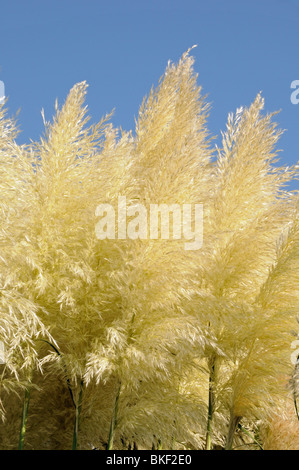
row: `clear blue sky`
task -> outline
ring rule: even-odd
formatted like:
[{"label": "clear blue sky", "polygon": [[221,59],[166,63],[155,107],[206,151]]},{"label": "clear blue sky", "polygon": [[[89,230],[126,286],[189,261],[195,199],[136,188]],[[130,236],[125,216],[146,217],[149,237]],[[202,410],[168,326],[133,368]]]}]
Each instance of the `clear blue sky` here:
[{"label": "clear blue sky", "polygon": [[22,131],[19,142],[27,142],[31,139],[37,140],[43,131],[41,108],[45,109],[46,120],[50,119],[54,111],[55,98],[62,105],[70,88],[78,81],[86,80],[89,84],[87,102],[93,122],[114,108],[113,124],[127,130],[134,127],[134,120],[144,95],[148,93],[152,84],[156,85],[169,60],[177,62],[183,52],[194,44],[199,45],[192,52],[196,59],[195,68],[199,75],[198,80],[212,105],[209,123],[211,133],[218,136],[225,127],[227,114],[242,105],[250,105],[257,93],[261,90],[266,102],[266,111],[282,110],[276,118],[280,128],[288,130],[279,142],[283,151],[280,155],[281,163],[292,164],[299,160],[298,126],[299,122],[299,106],[291,103],[291,82],[299,79],[299,0],[38,0],[1,0],[0,5],[0,78],[5,84],[6,94],[9,98],[8,107],[13,115],[20,107],[19,124]]}]

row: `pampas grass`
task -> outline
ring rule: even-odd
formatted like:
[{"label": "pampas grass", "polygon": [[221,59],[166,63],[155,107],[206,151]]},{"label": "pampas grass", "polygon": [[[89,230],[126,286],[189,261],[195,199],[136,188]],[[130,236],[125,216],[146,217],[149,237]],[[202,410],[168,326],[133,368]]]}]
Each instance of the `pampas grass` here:
[{"label": "pampas grass", "polygon": [[[264,449],[272,446],[276,419],[292,395],[289,383],[295,373],[290,358],[299,305],[298,286],[299,279],[298,194],[287,190],[287,184],[299,175],[296,167],[278,166],[277,146],[281,132],[273,121],[275,114],[264,114],[264,100],[259,93],[251,105],[229,115],[221,146],[215,148],[207,127],[209,108],[193,70],[194,60],[188,49],[177,64],[169,64],[156,89],[152,89],[140,107],[134,134],[113,128],[108,114],[98,124],[90,125],[85,103],[87,83],[74,85],[62,107],[57,106],[53,122],[47,122],[43,113],[45,133],[38,142],[20,147],[16,142],[17,130],[15,120],[8,117],[3,103],[0,107],[0,221],[0,338],[5,348],[5,364],[1,365],[1,447],[10,449],[18,447],[17,429],[21,424],[20,449],[120,449],[129,447],[175,449],[262,448],[256,434],[262,423]],[[185,251],[185,239],[176,239],[170,227],[170,239],[118,238],[120,227],[116,224],[116,238],[100,240],[96,237],[97,207],[100,203],[118,204],[118,196],[125,196],[128,207],[149,209],[152,204],[204,204],[204,243],[200,250]],[[28,408],[28,376],[31,386]],[[161,220],[157,232],[161,236]]]}]

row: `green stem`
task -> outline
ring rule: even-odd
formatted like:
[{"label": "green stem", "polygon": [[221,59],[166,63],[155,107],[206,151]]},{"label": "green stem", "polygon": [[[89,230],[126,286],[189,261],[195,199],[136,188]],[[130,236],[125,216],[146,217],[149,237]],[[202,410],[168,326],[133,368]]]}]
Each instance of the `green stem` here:
[{"label": "green stem", "polygon": [[215,399],[214,394],[215,369],[215,357],[212,361],[210,368],[209,385],[209,394],[208,413],[207,428],[206,437],[206,441],[205,450],[211,450],[212,440],[212,425],[214,410]]},{"label": "green stem", "polygon": [[26,430],[26,426],[27,422],[29,405],[30,397],[30,389],[26,387],[25,394],[23,405],[22,416],[20,433],[19,438],[19,443],[18,450],[23,450]]},{"label": "green stem", "polygon": [[83,384],[83,380],[81,380],[80,387],[79,397],[78,402],[76,405],[75,420],[73,436],[73,439],[72,450],[77,450],[78,435],[79,429],[79,424],[81,409],[82,404]]},{"label": "green stem", "polygon": [[170,450],[175,450],[176,442],[175,436],[175,432],[173,432],[171,439],[171,445]]},{"label": "green stem", "polygon": [[241,419],[241,417],[236,416],[232,414],[230,420],[228,434],[225,447],[225,450],[232,450],[233,441],[235,432],[239,423]]},{"label": "green stem", "polygon": [[157,451],[158,450],[163,450],[162,442],[161,439],[158,439]]},{"label": "green stem", "polygon": [[112,416],[110,426],[108,441],[106,450],[112,450],[114,441],[115,429],[116,431],[117,424],[118,410],[119,400],[121,388],[121,384],[120,382],[116,395],[115,402]]},{"label": "green stem", "polygon": [[[250,433],[239,423],[238,426],[239,429],[254,441],[254,443],[258,445],[261,450],[264,450],[260,443],[257,440],[254,436]],[[247,443],[246,445],[248,445]]]}]

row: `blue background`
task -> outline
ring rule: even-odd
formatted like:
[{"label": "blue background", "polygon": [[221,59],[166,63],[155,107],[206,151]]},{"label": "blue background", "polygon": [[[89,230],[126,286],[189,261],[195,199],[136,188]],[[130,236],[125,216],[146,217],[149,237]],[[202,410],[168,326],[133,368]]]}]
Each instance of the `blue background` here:
[{"label": "blue background", "polygon": [[[50,120],[54,112],[54,104],[56,97],[60,106],[64,101],[70,88],[77,82],[85,80],[89,83],[87,102],[93,123],[114,108],[113,124],[127,130],[135,128],[134,121],[143,98],[162,75],[169,59],[176,63],[184,51],[195,44],[199,46],[191,51],[195,58],[195,71],[199,74],[198,81],[212,106],[208,126],[213,135],[220,135],[220,130],[224,130],[228,113],[243,105],[249,106],[260,90],[266,100],[266,111],[282,110],[276,117],[279,127],[287,130],[280,141],[280,164],[294,164],[299,158],[298,134],[299,106],[291,103],[291,82],[299,79],[298,47],[299,43],[299,0],[293,0],[138,0],[9,0],[0,2],[0,78],[5,84],[6,94],[9,98],[8,107],[11,115],[21,108],[18,120],[22,132],[18,139],[21,144],[38,139],[43,132],[41,109],[45,109],[46,120]],[[298,181],[292,188],[298,188]]]}]

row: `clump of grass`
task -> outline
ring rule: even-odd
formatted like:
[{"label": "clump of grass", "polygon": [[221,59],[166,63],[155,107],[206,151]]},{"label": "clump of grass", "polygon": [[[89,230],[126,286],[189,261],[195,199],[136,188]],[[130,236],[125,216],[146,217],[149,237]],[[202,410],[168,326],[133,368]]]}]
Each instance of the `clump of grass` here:
[{"label": "clump of grass", "polygon": [[[38,390],[33,398],[26,387],[19,447],[24,448],[25,433],[30,447],[81,448],[95,447],[111,449],[121,448],[124,442],[134,442],[147,449],[154,445],[172,448],[174,436],[176,448],[238,448],[242,437],[258,420],[268,424],[283,407],[287,396],[286,385],[293,372],[290,360],[291,331],[296,329],[296,315],[299,306],[298,287],[299,277],[298,193],[286,191],[286,184],[297,176],[298,169],[277,166],[277,144],[281,133],[273,122],[274,114],[263,115],[264,101],[259,93],[250,107],[229,115],[221,146],[213,149],[207,125],[209,107],[201,93],[193,67],[195,61],[188,50],[176,65],[170,63],[158,86],[143,101],[136,122],[135,134],[114,129],[106,115],[97,125],[90,125],[84,101],[87,89],[85,82],[74,85],[61,109],[56,102],[56,114],[51,124],[44,119],[46,133],[39,141],[26,146],[16,145],[16,122],[6,117],[6,110],[0,104],[0,224],[0,311],[0,340],[5,346],[5,365],[0,384],[13,404],[17,398],[12,393],[24,388],[29,370],[32,375],[32,386]],[[177,239],[170,228],[170,239],[138,237],[138,223],[135,238],[96,239],[96,207],[103,202],[117,205],[119,195],[126,196],[127,205],[150,208],[151,203],[204,204],[204,244],[201,250],[185,251],[185,239]],[[62,377],[69,397],[56,407]],[[1,432],[10,436],[10,422],[8,418]],[[32,412],[30,431],[27,427],[29,399]],[[260,440],[253,438],[253,448]],[[5,420],[5,406],[1,412]],[[41,400],[47,394],[50,400]]]}]

